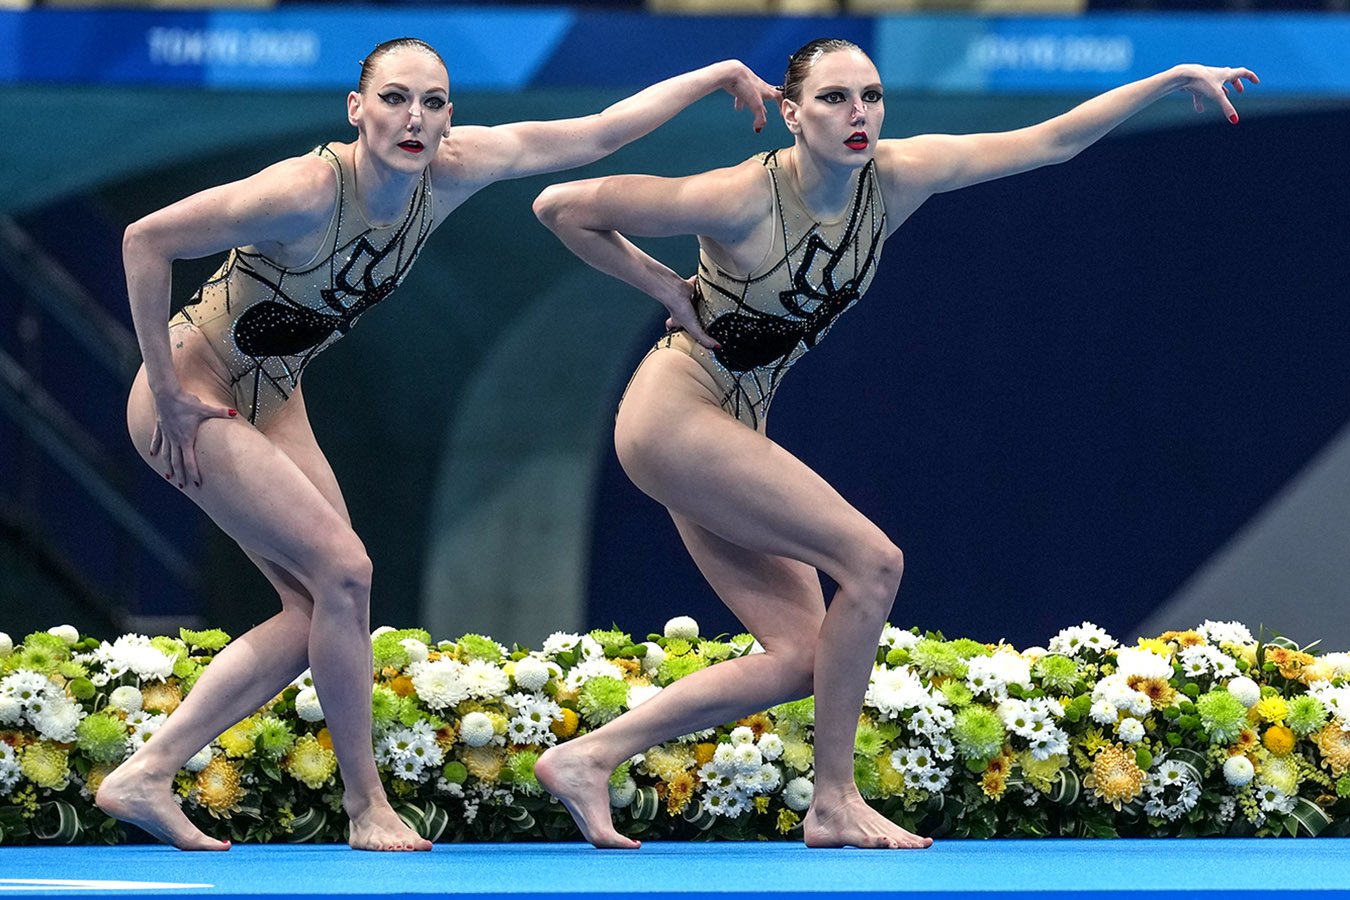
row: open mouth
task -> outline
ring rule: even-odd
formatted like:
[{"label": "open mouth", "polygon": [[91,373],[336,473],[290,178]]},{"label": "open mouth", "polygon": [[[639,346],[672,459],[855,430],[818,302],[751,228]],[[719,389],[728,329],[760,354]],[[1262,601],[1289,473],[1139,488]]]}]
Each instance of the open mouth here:
[{"label": "open mouth", "polygon": [[869,140],[867,134],[862,132],[855,132],[846,139],[844,143],[851,149],[858,150],[866,149],[869,144]]},{"label": "open mouth", "polygon": [[398,146],[406,151],[413,153],[421,153],[425,148],[421,142],[416,140],[409,140],[398,143]]}]

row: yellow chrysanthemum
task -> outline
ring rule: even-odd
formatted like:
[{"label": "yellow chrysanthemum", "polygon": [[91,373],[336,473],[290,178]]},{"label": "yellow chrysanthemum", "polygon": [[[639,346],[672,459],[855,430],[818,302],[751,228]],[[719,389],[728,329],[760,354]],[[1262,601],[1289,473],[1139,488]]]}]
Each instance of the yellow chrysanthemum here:
[{"label": "yellow chrysanthemum", "polygon": [[483,782],[494,783],[498,780],[504,763],[504,755],[499,749],[489,745],[481,747],[471,748],[465,748],[461,755],[461,759],[469,773]]},{"label": "yellow chrysanthemum", "polygon": [[1290,759],[1276,757],[1267,759],[1261,767],[1261,778],[1266,782],[1287,795],[1291,796],[1297,793],[1300,781],[1300,772],[1297,764]]},{"label": "yellow chrysanthemum", "polygon": [[617,657],[609,660],[623,671],[625,680],[631,683],[638,679],[645,683],[649,683],[643,675],[643,671],[642,662],[639,660],[621,657]]},{"label": "yellow chrysanthemum", "polygon": [[302,735],[294,744],[283,760],[283,768],[298,780],[313,789],[317,789],[330,782],[337,768],[337,757],[331,749],[325,749],[316,737],[309,735]]},{"label": "yellow chrysanthemum", "polygon": [[762,712],[745,717],[734,724],[738,726],[742,726],[751,728],[757,741],[763,734],[774,731],[774,727],[772,719]]},{"label": "yellow chrysanthemum", "polygon": [[753,798],[752,802],[755,809],[758,813],[763,814],[767,812],[770,802],[770,797],[766,795],[758,795]]},{"label": "yellow chrysanthemum", "polygon": [[100,763],[93,765],[85,779],[85,790],[91,798],[95,796],[104,779],[116,768],[118,764],[112,763]]},{"label": "yellow chrysanthemum", "polygon": [[324,749],[333,750],[333,743],[330,731],[327,727],[319,729],[316,737],[319,743]]},{"label": "yellow chrysanthemum", "polygon": [[1315,659],[1310,654],[1281,647],[1273,647],[1267,646],[1265,653],[1265,660],[1276,665],[1282,677],[1292,680],[1297,680],[1301,678],[1304,667],[1312,663]]},{"label": "yellow chrysanthemum", "polygon": [[702,742],[696,745],[694,749],[696,764],[700,766],[705,765],[712,761],[717,747],[716,743]]},{"label": "yellow chrysanthemum", "polygon": [[1334,775],[1339,776],[1350,770],[1350,733],[1342,729],[1340,720],[1336,719],[1325,726],[1313,736],[1322,754],[1324,760]]},{"label": "yellow chrysanthemum", "polygon": [[814,751],[812,745],[799,739],[784,740],[784,752],[781,758],[784,764],[799,772],[804,772],[811,767],[814,761]]},{"label": "yellow chrysanthemum", "polygon": [[686,745],[674,744],[667,747],[660,746],[650,749],[644,756],[644,767],[648,773],[665,782],[671,782],[695,766],[695,757],[693,749]]},{"label": "yellow chrysanthemum", "polygon": [[1234,754],[1250,754],[1260,742],[1258,733],[1253,728],[1247,728],[1242,731],[1232,745]]},{"label": "yellow chrysanthemum", "polygon": [[1174,647],[1163,639],[1152,639],[1140,638],[1137,645],[1142,649],[1147,649],[1167,659],[1171,659],[1174,654]]},{"label": "yellow chrysanthemum", "polygon": [[181,704],[183,696],[181,689],[176,682],[170,681],[148,683],[141,687],[143,709],[157,711],[167,714],[172,713]]},{"label": "yellow chrysanthemum", "polygon": [[875,757],[875,761],[878,771],[878,779],[882,796],[887,797],[896,795],[904,789],[904,782],[903,775],[894,768],[891,762],[889,752],[884,752]]},{"label": "yellow chrysanthemum", "polygon": [[1024,776],[1029,783],[1038,790],[1045,792],[1050,791],[1060,772],[1068,762],[1068,757],[1064,755],[1056,755],[1043,760],[1037,760],[1029,750],[1021,753],[1017,759]]},{"label": "yellow chrysanthemum", "polygon": [[564,740],[571,737],[576,733],[579,722],[579,716],[574,710],[563,707],[558,718],[554,719],[549,729],[560,739]]},{"label": "yellow chrysanthemum", "polygon": [[991,759],[987,765],[981,780],[981,786],[984,793],[994,800],[1000,799],[1006,788],[1006,783],[1012,769],[1013,757],[1006,752]]},{"label": "yellow chrysanthemum", "polygon": [[1303,680],[1307,683],[1329,680],[1335,677],[1339,671],[1337,666],[1322,659],[1315,659],[1313,663],[1305,667],[1303,671]]},{"label": "yellow chrysanthemum", "polygon": [[1185,631],[1168,631],[1159,636],[1158,640],[1167,643],[1174,643],[1181,649],[1206,643],[1204,637],[1192,630]]},{"label": "yellow chrysanthemum", "polygon": [[1084,734],[1082,738],[1082,747],[1085,752],[1090,755],[1094,755],[1109,743],[1100,729],[1094,728],[1089,728]]},{"label": "yellow chrysanthemum", "polygon": [[1274,723],[1282,723],[1288,713],[1288,704],[1283,697],[1276,695],[1262,697],[1252,709],[1264,721]]},{"label": "yellow chrysanthemum", "polygon": [[407,675],[399,675],[388,682],[388,687],[397,695],[401,697],[406,697],[413,696],[416,692],[411,677]]},{"label": "yellow chrysanthemum", "polygon": [[66,787],[70,772],[68,761],[68,752],[56,745],[43,740],[25,746],[20,756],[19,765],[22,774],[37,786],[52,789],[62,789]]},{"label": "yellow chrysanthemum", "polygon": [[226,755],[232,758],[244,758],[251,757],[255,750],[255,741],[258,724],[258,718],[252,716],[243,720],[225,731],[218,737],[217,741]]},{"label": "yellow chrysanthemum", "polygon": [[1135,799],[1141,792],[1144,779],[1144,774],[1136,762],[1135,753],[1118,744],[1110,744],[1099,752],[1093,762],[1091,772],[1084,781],[1084,785],[1094,791],[1098,798],[1119,810],[1122,804]]},{"label": "yellow chrysanthemum", "polygon": [[239,805],[244,795],[239,771],[234,764],[224,757],[217,755],[196,775],[196,788],[198,801],[213,817],[226,818],[239,809]]},{"label": "yellow chrysanthemum", "polygon": [[784,808],[779,811],[776,824],[777,831],[781,834],[786,834],[795,828],[800,823],[801,818],[798,814],[787,808]]},{"label": "yellow chrysanthemum", "polygon": [[1292,752],[1296,742],[1293,731],[1284,725],[1275,724],[1267,728],[1263,736],[1262,741],[1266,749],[1277,756],[1284,756]]},{"label": "yellow chrysanthemum", "polygon": [[666,783],[665,799],[668,811],[673,816],[683,812],[693,795],[697,782],[693,774],[687,771],[681,771]]},{"label": "yellow chrysanthemum", "polygon": [[1130,687],[1148,696],[1154,709],[1163,709],[1172,705],[1177,697],[1177,692],[1166,678],[1144,678],[1136,676],[1126,679]]}]

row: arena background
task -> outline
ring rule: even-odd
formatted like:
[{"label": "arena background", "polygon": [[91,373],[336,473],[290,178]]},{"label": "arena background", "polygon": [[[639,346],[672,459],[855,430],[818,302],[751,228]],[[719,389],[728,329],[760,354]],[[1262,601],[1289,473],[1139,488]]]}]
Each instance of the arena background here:
[{"label": "arena background", "polygon": [[[1042,644],[1059,628],[1091,618],[1120,637],[1222,617],[1340,648],[1350,646],[1350,264],[1347,259],[1350,16],[1335,2],[1286,13],[1248,2],[1240,10],[1082,9],[1082,3],[895,3],[885,10],[744,2],[759,15],[681,15],[678,8],[317,6],[222,10],[14,9],[0,12],[0,379],[0,629],[15,636],[66,621],[99,635],[210,624],[238,633],[275,608],[268,585],[205,517],[134,458],[122,424],[125,387],[136,364],[118,247],[126,223],[177,198],[350,133],[342,106],[364,51],[387,37],[414,33],[439,46],[450,62],[457,124],[586,114],[660,77],[732,55],[777,81],[788,52],[815,35],[849,36],[873,53],[888,87],[885,135],[1006,129],[1043,119],[1100,90],[1184,60],[1252,66],[1264,82],[1238,101],[1239,127],[1168,97],[1069,164],[931,199],[888,243],[872,292],[790,376],[773,407],[771,435],[824,475],[905,549],[908,568],[892,621],[987,640]],[[313,420],[376,565],[373,621],[536,643],[549,632],[615,624],[643,634],[674,614],[693,614],[709,633],[739,630],[699,577],[662,510],[627,484],[614,459],[608,428],[627,374],[662,328],[656,304],[582,266],[532,218],[529,202],[550,181],[610,172],[689,173],[788,143],[780,121],[755,136],[724,94],[702,102],[650,137],[583,171],[489,187],[439,229],[401,291],[313,365],[305,390]],[[219,261],[202,259],[176,268],[178,303]],[[649,244],[677,270],[693,266],[691,240]]]}]

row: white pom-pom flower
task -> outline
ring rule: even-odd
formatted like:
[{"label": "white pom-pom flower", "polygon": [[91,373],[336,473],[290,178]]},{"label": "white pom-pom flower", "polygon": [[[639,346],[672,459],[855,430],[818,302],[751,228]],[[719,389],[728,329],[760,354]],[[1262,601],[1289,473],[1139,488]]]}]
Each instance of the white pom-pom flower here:
[{"label": "white pom-pom flower", "polygon": [[422,662],[427,660],[429,653],[429,649],[427,645],[419,639],[413,638],[406,638],[398,642],[400,645],[409,656],[410,663]]},{"label": "white pom-pom flower", "polygon": [[775,761],[783,754],[784,746],[781,737],[775,733],[766,732],[759,737],[757,745],[764,759],[768,761]]},{"label": "white pom-pom flower", "polygon": [[60,638],[69,645],[73,645],[79,641],[79,632],[74,626],[67,624],[63,624],[48,629],[48,633]]},{"label": "white pom-pom flower", "polygon": [[739,726],[733,729],[729,737],[730,741],[733,745],[751,744],[755,742],[755,737],[752,729],[746,726]]},{"label": "white pom-pom flower", "polygon": [[184,767],[188,772],[195,773],[202,771],[211,761],[214,755],[212,748],[208,745],[200,750],[185,762]]},{"label": "white pom-pom flower", "polygon": [[109,697],[109,704],[128,713],[140,712],[143,702],[140,690],[132,686],[125,685],[114,689]]},{"label": "white pom-pom flower", "polygon": [[1244,756],[1238,755],[1229,758],[1223,765],[1223,772],[1225,779],[1229,785],[1236,787],[1244,786],[1251,782],[1254,776],[1254,768],[1251,762]]},{"label": "white pom-pom flower", "polygon": [[491,742],[495,734],[492,720],[485,713],[474,711],[464,716],[460,724],[460,737],[468,747],[481,747]]},{"label": "white pom-pom flower", "polygon": [[699,624],[690,616],[679,616],[668,620],[664,627],[664,635],[668,638],[679,638],[690,640],[698,638],[699,634]]},{"label": "white pom-pom flower", "polygon": [[1250,709],[1261,699],[1261,691],[1259,685],[1253,680],[1245,676],[1240,676],[1230,680],[1227,686],[1228,692],[1244,706]]},{"label": "white pom-pom flower", "polygon": [[526,691],[533,692],[541,690],[551,677],[551,672],[547,664],[537,658],[528,656],[516,661],[514,669],[513,678],[517,686]]},{"label": "white pom-pom flower", "polygon": [[317,693],[313,687],[306,687],[299,692],[295,699],[295,707],[297,715],[302,719],[308,722],[318,722],[323,720],[324,714]]},{"label": "white pom-pom flower", "polygon": [[1120,721],[1117,727],[1117,734],[1124,743],[1135,743],[1139,741],[1144,737],[1145,731],[1143,724],[1138,719],[1131,717],[1126,717]]},{"label": "white pom-pom flower", "polygon": [[649,674],[657,671],[666,658],[666,654],[663,648],[657,643],[648,641],[640,645],[646,648],[646,652],[642,659],[642,666],[644,673]]},{"label": "white pom-pom flower", "polygon": [[0,632],[0,658],[9,656],[13,650],[13,645],[12,640],[7,633]]},{"label": "white pom-pom flower", "polygon": [[7,725],[18,724],[23,712],[22,704],[14,697],[0,694],[0,724]]},{"label": "white pom-pom flower", "polygon": [[629,775],[619,785],[609,784],[608,791],[611,806],[615,808],[626,808],[632,803],[636,795],[637,787],[635,780]]},{"label": "white pom-pom flower", "polygon": [[384,625],[378,627],[371,632],[371,639],[373,640],[384,634],[395,630],[392,626]]},{"label": "white pom-pom flower", "polygon": [[812,800],[814,787],[810,780],[804,777],[796,777],[789,781],[784,789],[784,803],[791,809],[798,812],[802,812],[808,809]]}]

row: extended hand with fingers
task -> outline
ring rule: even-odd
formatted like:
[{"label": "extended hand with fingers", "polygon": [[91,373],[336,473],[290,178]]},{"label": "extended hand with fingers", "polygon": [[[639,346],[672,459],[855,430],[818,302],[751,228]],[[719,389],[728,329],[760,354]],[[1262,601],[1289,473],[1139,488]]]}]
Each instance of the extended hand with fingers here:
[{"label": "extended hand with fingers", "polygon": [[728,73],[722,87],[735,98],[734,105],[735,110],[750,109],[754,115],[753,125],[755,132],[760,132],[767,121],[766,103],[778,104],[782,99],[779,90],[765,82],[741,62],[733,60],[728,62]]},{"label": "extended hand with fingers", "polygon": [[1248,68],[1214,67],[1192,64],[1178,67],[1186,79],[1180,89],[1191,94],[1195,112],[1204,112],[1206,99],[1214,100],[1231,123],[1237,124],[1239,117],[1228,96],[1230,84],[1239,94],[1245,92],[1244,79],[1254,84],[1260,84],[1258,76]]},{"label": "extended hand with fingers", "polygon": [[181,390],[174,394],[155,397],[157,418],[149,449],[150,456],[162,456],[167,467],[163,471],[164,477],[183,489],[189,483],[201,487],[201,476],[196,456],[195,442],[198,429],[203,421],[210,418],[231,418],[238,415],[235,409],[206,405],[194,394]]}]

